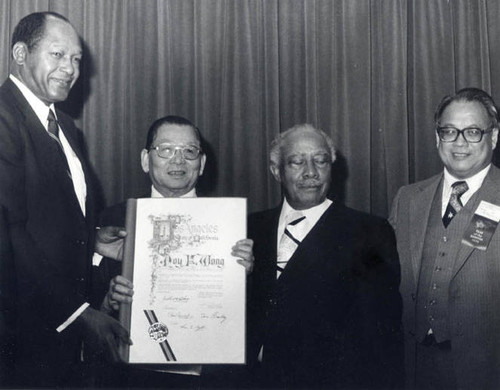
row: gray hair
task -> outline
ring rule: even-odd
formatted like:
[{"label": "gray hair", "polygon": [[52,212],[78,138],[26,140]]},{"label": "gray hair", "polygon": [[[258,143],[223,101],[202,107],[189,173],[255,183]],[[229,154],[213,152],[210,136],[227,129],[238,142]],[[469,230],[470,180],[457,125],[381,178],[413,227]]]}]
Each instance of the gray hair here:
[{"label": "gray hair", "polygon": [[329,149],[333,163],[336,158],[336,152],[334,144],[332,138],[327,134],[323,131],[314,127],[310,124],[299,124],[294,126],[279,134],[271,143],[270,156],[270,160],[271,164],[279,165],[281,161],[281,152],[285,139],[292,133],[296,131],[311,131],[321,136],[325,141]]}]

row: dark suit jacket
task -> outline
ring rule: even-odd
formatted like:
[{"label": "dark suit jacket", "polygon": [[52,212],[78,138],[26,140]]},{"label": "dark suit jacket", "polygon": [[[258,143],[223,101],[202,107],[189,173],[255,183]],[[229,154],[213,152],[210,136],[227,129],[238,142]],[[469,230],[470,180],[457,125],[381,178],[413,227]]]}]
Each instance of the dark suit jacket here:
[{"label": "dark suit jacket", "polygon": [[367,388],[396,386],[400,384],[402,353],[400,338],[401,303],[398,292],[399,266],[394,234],[387,221],[335,204],[328,209],[301,243],[278,280],[276,280],[277,230],[281,207],[251,215],[249,219],[249,237],[254,240],[255,267],[250,277],[248,311],[249,323],[248,362],[259,373],[257,357],[260,346],[264,344],[264,357],[261,369],[266,386],[290,387]]},{"label": "dark suit jacket", "polygon": [[[450,250],[457,254],[449,289],[448,309],[453,363],[459,388],[500,388],[500,282],[500,228],[497,228],[486,251],[476,249],[461,243],[462,237],[458,237]],[[415,313],[417,289],[426,230],[433,200],[443,176],[439,174],[429,179],[401,188],[394,201],[390,219],[395,229],[402,268],[401,293],[404,305],[403,321],[405,332],[406,361],[408,385],[412,388],[415,371],[415,330],[416,322]],[[476,203],[468,204],[459,212],[468,214],[464,224],[459,228],[464,234],[480,202],[483,200],[500,206],[500,170],[492,166],[477,194]]]},{"label": "dark suit jacket", "polygon": [[[94,218],[91,186],[87,179],[87,201],[85,218],[80,208],[70,179],[66,171],[62,154],[14,83],[9,79],[0,87],[0,202],[6,209],[15,264],[15,277],[17,284],[18,324],[18,364],[26,364],[49,378],[51,373],[61,375],[70,363],[79,360],[80,341],[74,325],[60,333],[56,333],[56,328],[87,300],[88,287],[94,239]],[[89,170],[81,148],[78,131],[70,117],[57,110],[58,118],[65,135],[81,162],[85,175],[89,178]]]}]

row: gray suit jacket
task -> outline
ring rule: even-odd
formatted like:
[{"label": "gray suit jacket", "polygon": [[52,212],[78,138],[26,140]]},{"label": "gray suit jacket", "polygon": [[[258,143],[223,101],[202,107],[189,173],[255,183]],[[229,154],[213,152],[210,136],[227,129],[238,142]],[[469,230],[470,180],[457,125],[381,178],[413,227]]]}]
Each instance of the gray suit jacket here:
[{"label": "gray suit jacket", "polygon": [[[470,388],[500,388],[500,228],[497,228],[486,251],[470,247],[461,243],[461,237],[453,244],[457,253],[449,290],[449,320],[454,368],[459,387]],[[403,323],[405,335],[405,360],[407,384],[412,387],[414,375],[415,357],[416,296],[426,230],[432,202],[443,176],[440,174],[424,181],[402,187],[399,191],[393,203],[390,220],[395,230],[401,265],[401,283],[400,290],[403,300]],[[468,204],[460,211],[468,214],[459,230],[464,233],[480,202],[483,200],[500,206],[500,170],[492,166],[480,189],[473,204]]]}]

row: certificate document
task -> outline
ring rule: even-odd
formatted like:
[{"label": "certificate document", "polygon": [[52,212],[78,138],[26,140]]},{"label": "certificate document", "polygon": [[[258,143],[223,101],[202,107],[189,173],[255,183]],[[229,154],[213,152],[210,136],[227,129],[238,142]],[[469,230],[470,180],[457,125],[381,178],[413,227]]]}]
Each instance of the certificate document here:
[{"label": "certificate document", "polygon": [[127,236],[125,242],[123,266],[123,275],[132,281],[135,287],[132,305],[121,305],[120,320],[129,330],[133,345],[122,348],[121,353],[124,360],[130,363],[155,364],[211,364],[245,363],[245,303],[246,279],[245,268],[231,256],[231,248],[237,241],[246,237],[246,198],[149,198],[145,199],[130,199],[127,203]]}]

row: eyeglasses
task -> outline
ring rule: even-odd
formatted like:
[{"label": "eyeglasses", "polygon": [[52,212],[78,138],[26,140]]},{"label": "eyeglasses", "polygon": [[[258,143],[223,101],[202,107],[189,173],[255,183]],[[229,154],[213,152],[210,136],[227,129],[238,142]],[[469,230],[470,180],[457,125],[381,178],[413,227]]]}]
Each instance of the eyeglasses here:
[{"label": "eyeglasses", "polygon": [[441,127],[438,126],[436,130],[440,140],[444,142],[455,142],[461,134],[467,142],[472,143],[477,143],[481,142],[484,134],[492,131],[493,127],[488,128],[484,130],[476,127],[468,127],[461,130],[454,127],[449,126]]},{"label": "eyeglasses", "polygon": [[201,149],[193,145],[179,145],[167,143],[164,143],[151,148],[149,150],[156,150],[159,157],[163,158],[168,159],[172,158],[175,154],[177,150],[180,150],[182,157],[187,160],[193,160],[197,159],[201,152]]}]

